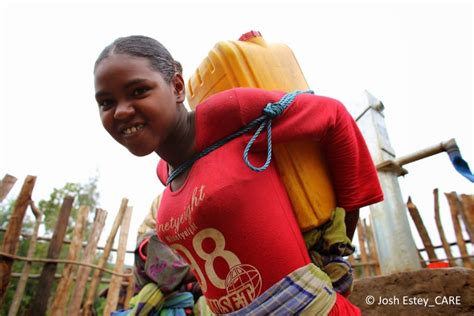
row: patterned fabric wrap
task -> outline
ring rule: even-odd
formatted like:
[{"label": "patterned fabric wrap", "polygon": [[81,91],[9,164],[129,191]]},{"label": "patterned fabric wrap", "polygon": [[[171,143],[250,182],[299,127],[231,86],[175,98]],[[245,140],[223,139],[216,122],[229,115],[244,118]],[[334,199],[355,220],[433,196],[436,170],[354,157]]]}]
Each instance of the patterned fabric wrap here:
[{"label": "patterned fabric wrap", "polygon": [[149,315],[151,316],[158,315],[164,304],[165,298],[163,294],[156,285],[157,284],[149,283],[143,287],[138,294],[131,299],[130,304],[134,307],[127,310],[122,310],[111,313],[111,316],[122,316]]},{"label": "patterned fabric wrap", "polygon": [[207,304],[206,300],[204,296],[200,296],[197,300],[193,308],[193,314],[197,316],[214,316],[216,315],[212,312]]},{"label": "patterned fabric wrap", "polygon": [[[182,285],[187,274],[190,268],[173,250],[159,240],[154,231],[150,231],[140,237],[139,243],[135,251],[135,279],[136,283],[135,288],[135,294],[148,283],[152,282],[156,284],[161,291],[166,294],[178,289]],[[148,255],[145,261],[140,255],[139,250],[142,242],[149,242],[146,246]]]},{"label": "patterned fabric wrap", "polygon": [[332,289],[331,282],[327,275],[314,265],[311,263],[296,270],[271,287],[247,306],[235,312],[225,315],[234,316],[241,316],[284,315],[304,315],[304,310],[310,306],[312,310],[317,310],[319,315],[327,315],[335,303],[336,299],[336,294]]},{"label": "patterned fabric wrap", "polygon": [[352,255],[355,249],[350,240],[346,235],[345,216],[345,211],[341,208],[336,208],[332,214],[331,220],[322,226],[309,231],[303,234],[312,262],[328,275],[332,282],[334,290],[342,294],[347,296],[352,290],[353,281],[352,268],[349,262],[342,257]]},{"label": "patterned fabric wrap", "polygon": [[160,313],[160,316],[185,316],[186,314],[185,309],[192,309],[194,304],[194,300],[192,294],[188,292],[174,292],[166,298],[164,303],[163,308]]},{"label": "patterned fabric wrap", "polygon": [[194,302],[193,295],[188,292],[175,292],[165,297],[156,284],[152,283],[147,283],[137,295],[132,298],[130,302],[133,307],[132,309],[112,312],[110,316],[186,316],[185,308],[193,308]]}]

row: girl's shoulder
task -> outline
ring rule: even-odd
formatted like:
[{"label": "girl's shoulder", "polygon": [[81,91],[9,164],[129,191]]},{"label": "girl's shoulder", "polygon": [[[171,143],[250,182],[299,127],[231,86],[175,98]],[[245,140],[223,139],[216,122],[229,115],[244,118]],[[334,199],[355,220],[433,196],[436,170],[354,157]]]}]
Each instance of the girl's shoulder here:
[{"label": "girl's shoulder", "polygon": [[249,119],[253,119],[261,115],[263,107],[270,102],[276,102],[283,96],[284,92],[278,91],[273,91],[256,88],[234,88],[217,93],[209,97],[204,101],[199,104],[196,108],[196,115],[201,122],[205,122],[207,125],[218,120],[224,121],[228,123],[237,120],[239,124],[248,122]]},{"label": "girl's shoulder", "polygon": [[238,130],[244,125],[248,124],[249,119],[253,119],[261,115],[263,107],[268,103],[279,97],[274,95],[275,93],[261,89],[249,88],[233,88],[216,94],[209,97],[197,106],[195,112],[196,143],[198,148],[202,148],[209,145],[223,137],[227,136]]},{"label": "girl's shoulder", "polygon": [[208,110],[211,109],[215,110],[229,107],[254,105],[263,104],[279,100],[284,93],[281,91],[274,91],[257,88],[241,87],[232,88],[215,94],[209,97],[198,105],[196,109],[200,108]]}]

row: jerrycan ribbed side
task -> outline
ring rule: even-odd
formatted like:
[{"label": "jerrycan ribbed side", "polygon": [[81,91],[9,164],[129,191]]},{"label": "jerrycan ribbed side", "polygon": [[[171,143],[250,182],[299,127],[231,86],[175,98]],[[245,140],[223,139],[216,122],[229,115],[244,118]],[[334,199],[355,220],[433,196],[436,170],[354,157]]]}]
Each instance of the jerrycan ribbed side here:
[{"label": "jerrycan ribbed side", "polygon": [[[213,94],[235,87],[250,87],[284,91],[288,92],[308,89],[307,82],[293,53],[287,45],[281,44],[268,44],[258,32],[252,31],[245,34],[237,41],[224,41],[218,42],[201,63],[188,81],[187,88],[187,97],[190,107],[194,109],[197,105]],[[326,164],[318,144],[313,141],[300,141],[274,145],[273,150],[277,167],[292,204],[295,216],[302,231],[306,231],[325,223],[330,217],[332,211],[336,206],[335,196]]]}]

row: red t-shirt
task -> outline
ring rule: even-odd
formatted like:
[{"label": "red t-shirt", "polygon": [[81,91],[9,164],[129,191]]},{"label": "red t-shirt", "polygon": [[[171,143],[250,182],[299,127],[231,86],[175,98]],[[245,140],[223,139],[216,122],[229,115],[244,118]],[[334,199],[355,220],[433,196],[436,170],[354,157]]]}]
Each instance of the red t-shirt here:
[{"label": "red t-shirt", "polygon": [[[192,267],[212,311],[216,313],[228,313],[242,308],[286,275],[310,262],[301,233],[292,212],[291,205],[283,184],[273,163],[264,172],[254,172],[245,165],[242,153],[252,134],[248,134],[233,140],[194,163],[183,186],[173,193],[167,185],[163,194],[157,217],[157,232],[160,239],[178,251]],[[272,122],[272,140],[274,144],[296,140],[311,139],[320,143],[328,163],[336,194],[337,205],[348,209],[356,209],[382,200],[382,194],[375,169],[365,143],[355,122],[340,102],[329,98],[307,94],[298,95],[291,106]],[[239,129],[261,115],[263,107],[268,103],[280,100],[284,93],[247,88],[237,88],[214,95],[198,106],[195,113],[196,145],[197,152]],[[266,138],[260,135],[249,156],[251,163],[260,166],[266,159]],[[167,177],[166,163],[158,165],[158,174],[163,182]]]}]

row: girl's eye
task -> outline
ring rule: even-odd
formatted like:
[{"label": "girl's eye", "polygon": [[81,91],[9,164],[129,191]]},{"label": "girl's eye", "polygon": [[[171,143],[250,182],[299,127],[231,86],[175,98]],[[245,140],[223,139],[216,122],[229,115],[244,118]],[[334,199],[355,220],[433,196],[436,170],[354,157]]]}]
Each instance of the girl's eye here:
[{"label": "girl's eye", "polygon": [[106,100],[101,100],[97,102],[100,109],[105,110],[106,110],[112,107],[113,103],[113,101],[112,100],[104,99]]},{"label": "girl's eye", "polygon": [[147,88],[148,87],[140,87],[135,89],[134,89],[132,93],[133,96],[140,96],[144,94],[151,89]]}]

